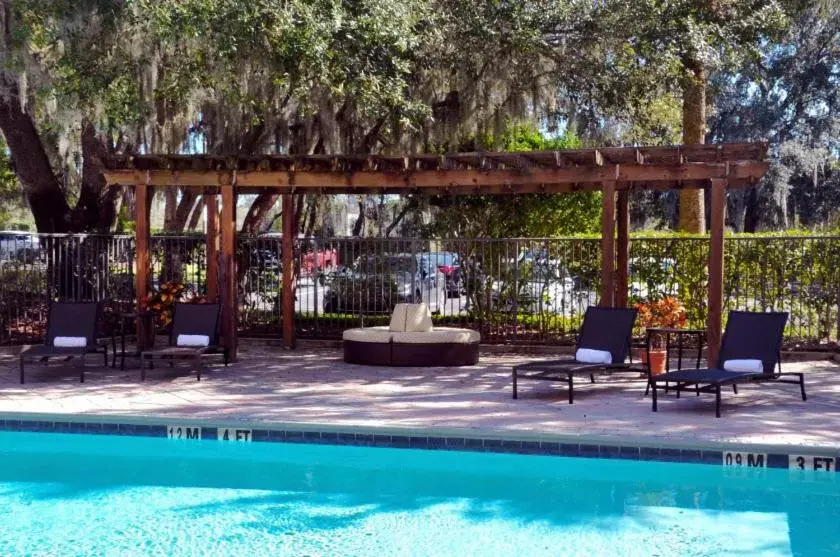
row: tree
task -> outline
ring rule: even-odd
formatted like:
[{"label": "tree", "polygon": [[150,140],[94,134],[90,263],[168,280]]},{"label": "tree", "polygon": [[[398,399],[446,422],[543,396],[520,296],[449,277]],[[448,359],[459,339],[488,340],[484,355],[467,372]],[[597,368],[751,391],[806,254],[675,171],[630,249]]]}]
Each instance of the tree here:
[{"label": "tree", "polygon": [[795,223],[813,227],[827,224],[840,206],[830,193],[840,144],[840,86],[840,5],[829,3],[826,7],[812,6],[795,19],[788,33],[778,42],[763,45],[759,58],[743,65],[733,73],[721,74],[711,81],[716,100],[716,110],[710,121],[710,137],[717,142],[768,140],[771,145],[771,168],[756,188],[730,193],[731,223],[736,230],[752,232],[761,229],[786,228]]},{"label": "tree", "polygon": [[[103,133],[95,126],[103,108],[122,94],[120,77],[124,71],[117,62],[125,53],[116,39],[125,10],[125,2],[87,2],[28,0],[3,0],[0,4],[0,21],[3,30],[0,41],[4,55],[0,67],[0,126],[12,157],[16,174],[40,232],[64,232],[90,230],[108,231],[116,216],[115,203],[118,191],[112,189],[106,190],[96,162],[108,153],[119,151],[121,138],[116,134]],[[70,182],[77,183],[75,203],[71,205],[63,187]],[[78,146],[76,152],[67,145]]]},{"label": "tree", "polygon": [[[677,90],[682,98],[683,143],[705,143],[708,99],[706,95],[709,76],[715,72],[738,66],[748,60],[757,58],[760,46],[786,29],[789,14],[797,12],[799,2],[786,3],[779,0],[676,0],[665,2],[654,0],[610,0],[592,13],[594,34],[607,40],[609,52],[615,60],[606,67],[617,76],[638,76],[659,91]],[[685,190],[680,192],[679,228],[684,231],[700,233],[705,232],[703,190]],[[641,101],[649,101],[649,96],[642,96]],[[629,103],[639,102],[630,98]]]},{"label": "tree", "polygon": [[[536,194],[509,196],[472,196],[454,197],[436,196],[430,202],[435,209],[433,221],[428,232],[436,236],[473,238],[480,237],[552,237],[575,234],[596,233],[599,229],[601,205],[600,194],[592,191],[566,194]],[[525,123],[512,123],[499,135],[476,139],[463,145],[461,151],[489,150],[522,151],[547,150],[580,147],[579,140],[570,134],[548,139],[532,125]]]}]

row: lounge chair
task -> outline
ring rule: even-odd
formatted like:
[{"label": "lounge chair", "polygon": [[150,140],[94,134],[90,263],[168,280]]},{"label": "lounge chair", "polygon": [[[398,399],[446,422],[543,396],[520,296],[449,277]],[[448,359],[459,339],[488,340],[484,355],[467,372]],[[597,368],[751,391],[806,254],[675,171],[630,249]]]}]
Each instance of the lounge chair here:
[{"label": "lounge chair", "polygon": [[[784,330],[788,317],[786,312],[761,313],[733,311],[729,315],[718,358],[717,367],[704,369],[682,370],[651,376],[648,381],[652,391],[652,411],[658,411],[657,389],[658,383],[667,383],[665,390],[676,389],[677,399],[685,388],[693,386],[698,397],[700,393],[714,393],[716,397],[716,417],[721,417],[721,387],[731,385],[735,394],[739,384],[771,381],[780,383],[799,384],[802,400],[807,400],[804,384],[804,373],[781,373],[780,349]],[[782,379],[786,376],[796,376],[797,380]]]},{"label": "lounge chair", "polygon": [[45,361],[52,357],[70,358],[79,357],[80,381],[84,382],[85,359],[87,354],[102,352],[104,359],[104,366],[108,365],[107,343],[100,343],[97,339],[97,328],[101,314],[101,305],[96,302],[50,302],[49,308],[45,344],[32,346],[22,351],[20,355],[20,383],[24,384],[24,370],[26,361]]},{"label": "lounge chair", "polygon": [[591,306],[586,311],[577,342],[575,357],[562,359],[533,362],[512,367],[513,399],[518,398],[518,380],[535,380],[559,382],[566,382],[568,386],[568,403],[573,404],[574,376],[579,375],[588,376],[594,384],[594,373],[630,372],[639,373],[640,370],[631,368],[625,361],[628,357],[633,327],[638,310],[626,308],[606,308]]},{"label": "lounge chair", "polygon": [[200,382],[203,367],[202,358],[205,354],[222,353],[226,367],[230,358],[227,349],[220,346],[218,332],[220,308],[220,303],[175,303],[173,310],[173,318],[169,338],[169,347],[144,351],[140,353],[141,380],[145,380],[146,370],[144,363],[148,361],[151,369],[154,359],[169,359],[171,364],[175,358],[192,359],[195,364],[197,378]]}]

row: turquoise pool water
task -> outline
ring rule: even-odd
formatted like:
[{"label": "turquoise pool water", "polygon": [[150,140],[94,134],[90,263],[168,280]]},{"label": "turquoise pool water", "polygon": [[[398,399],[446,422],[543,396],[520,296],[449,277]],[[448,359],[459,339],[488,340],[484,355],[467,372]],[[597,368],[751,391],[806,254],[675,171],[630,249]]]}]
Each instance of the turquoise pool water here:
[{"label": "turquoise pool water", "polygon": [[384,556],[557,555],[840,555],[840,487],[834,476],[792,477],[787,470],[768,470],[758,473],[728,472],[719,466],[295,444],[246,444],[59,434],[0,433],[0,555],[323,555]]}]

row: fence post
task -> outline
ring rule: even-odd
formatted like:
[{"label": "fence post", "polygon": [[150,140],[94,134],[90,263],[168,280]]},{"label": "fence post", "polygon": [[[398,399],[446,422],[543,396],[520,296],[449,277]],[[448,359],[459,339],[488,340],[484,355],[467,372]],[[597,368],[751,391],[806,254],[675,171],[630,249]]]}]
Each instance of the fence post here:
[{"label": "fence post", "polygon": [[518,330],[518,316],[519,272],[520,243],[518,239],[516,239],[514,247],[514,273],[512,289],[513,298],[512,302],[513,306],[512,310],[513,312],[513,341],[516,341]]}]

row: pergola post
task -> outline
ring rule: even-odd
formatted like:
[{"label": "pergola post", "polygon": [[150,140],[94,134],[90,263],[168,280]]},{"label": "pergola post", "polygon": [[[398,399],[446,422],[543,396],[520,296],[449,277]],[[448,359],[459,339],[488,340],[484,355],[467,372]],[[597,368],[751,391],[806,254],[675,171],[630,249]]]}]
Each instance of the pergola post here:
[{"label": "pergola post", "polygon": [[237,281],[236,256],[235,252],[236,240],[236,196],[232,182],[221,184],[222,201],[221,222],[221,245],[223,273],[224,277],[222,288],[222,333],[224,344],[232,361],[236,361],[237,347],[237,324],[238,306],[236,285]]},{"label": "pergola post", "polygon": [[216,193],[212,194],[205,194],[204,197],[206,212],[206,262],[207,296],[209,301],[214,302],[218,302],[219,288],[219,271],[218,244],[219,235],[218,216],[218,205]]},{"label": "pergola post", "polygon": [[727,181],[722,179],[711,180],[711,208],[710,231],[710,245],[708,267],[709,272],[708,285],[707,345],[708,343],[707,364],[710,368],[716,366],[722,335],[724,253],[725,210],[726,206],[726,191]]},{"label": "pergola post", "polygon": [[617,246],[615,282],[615,303],[616,307],[627,307],[628,299],[629,257],[629,190],[623,189],[618,192],[617,203]]},{"label": "pergola post", "polygon": [[602,270],[601,274],[602,284],[600,305],[604,307],[613,307],[615,290],[615,212],[616,208],[615,201],[616,181],[605,181],[602,185],[602,237],[601,242]]},{"label": "pergola post", "polygon": [[282,324],[283,346],[289,349],[295,348],[294,305],[294,242],[296,234],[294,198],[293,194],[283,194],[282,199],[282,227],[283,231],[282,240]]}]

